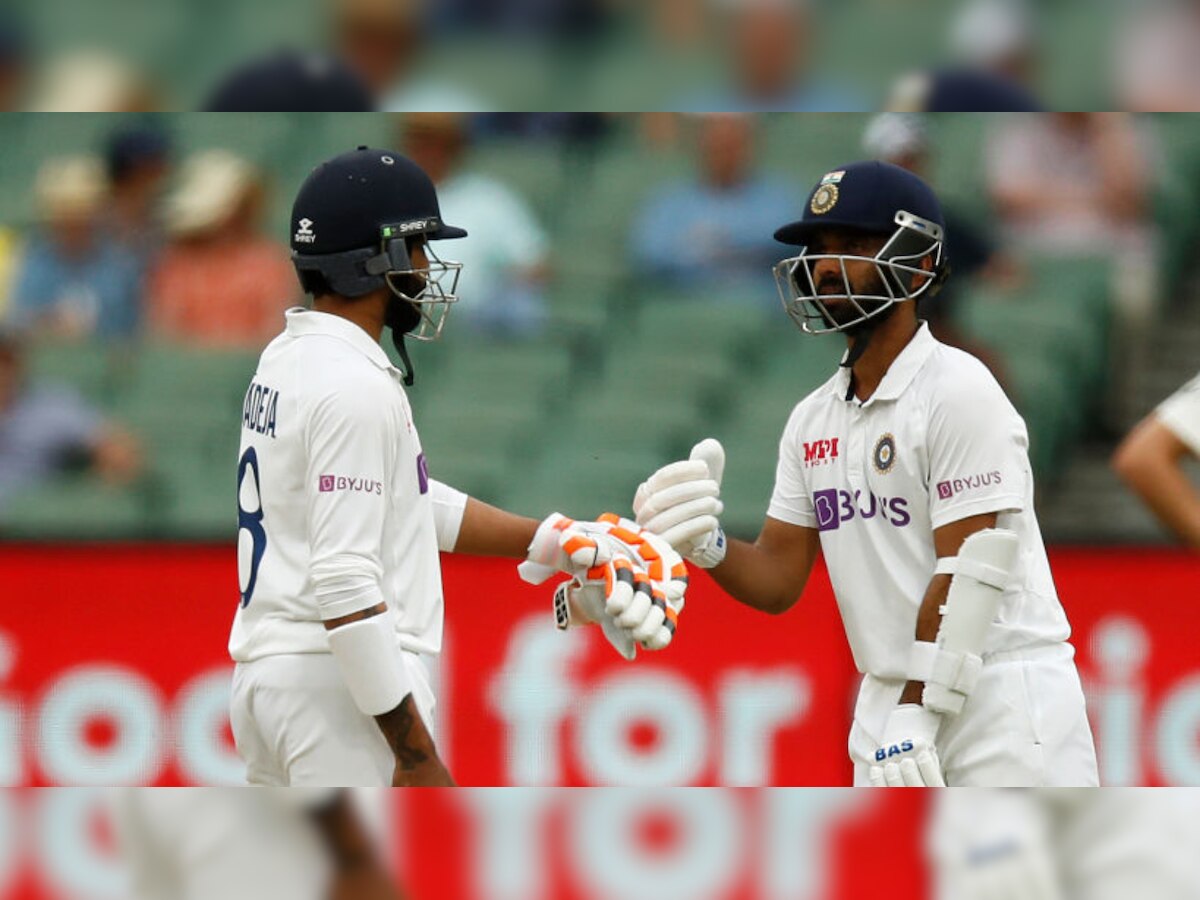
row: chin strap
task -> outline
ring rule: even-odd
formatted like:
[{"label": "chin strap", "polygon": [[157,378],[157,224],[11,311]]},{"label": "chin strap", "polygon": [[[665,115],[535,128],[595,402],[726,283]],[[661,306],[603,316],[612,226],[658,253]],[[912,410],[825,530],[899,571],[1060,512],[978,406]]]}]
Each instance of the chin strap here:
[{"label": "chin strap", "polygon": [[845,401],[848,402],[854,398],[854,380],[852,368],[865,352],[876,327],[875,322],[866,323],[853,335],[854,341],[847,351],[839,365],[851,370]]},{"label": "chin strap", "polygon": [[408,352],[404,338],[404,334],[393,329],[392,334],[393,343],[401,361],[402,379],[404,385],[410,387],[414,384],[414,367]]}]

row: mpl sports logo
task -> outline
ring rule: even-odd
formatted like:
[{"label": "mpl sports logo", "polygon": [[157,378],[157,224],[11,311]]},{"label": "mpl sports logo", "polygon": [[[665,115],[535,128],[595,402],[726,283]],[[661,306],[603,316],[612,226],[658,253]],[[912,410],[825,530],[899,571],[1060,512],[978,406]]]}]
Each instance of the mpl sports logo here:
[{"label": "mpl sports logo", "polygon": [[319,491],[323,493],[327,492],[344,491],[382,495],[382,481],[327,474],[319,476]]},{"label": "mpl sports logo", "polygon": [[956,495],[965,491],[1003,483],[1000,471],[993,471],[983,474],[947,480],[937,483],[937,491],[939,500],[950,500]]},{"label": "mpl sports logo", "polygon": [[828,465],[838,458],[838,438],[833,438],[804,443],[804,464],[807,469],[815,466]]},{"label": "mpl sports logo", "polygon": [[834,488],[814,492],[813,499],[820,532],[836,530],[856,518],[870,520],[877,517],[895,527],[906,527],[911,521],[911,515],[908,510],[908,501],[904,498],[893,498],[879,497],[868,491],[869,504],[864,506],[863,491],[855,490],[852,495],[848,490]]}]

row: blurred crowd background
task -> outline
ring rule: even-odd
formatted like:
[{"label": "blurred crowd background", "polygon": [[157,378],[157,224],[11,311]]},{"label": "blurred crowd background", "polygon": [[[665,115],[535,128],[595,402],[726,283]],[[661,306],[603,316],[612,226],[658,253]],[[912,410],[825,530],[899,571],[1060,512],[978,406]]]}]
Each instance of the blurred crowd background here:
[{"label": "blurred crowd background", "polygon": [[[1051,541],[1150,542],[1166,538],[1110,471],[1111,448],[1132,423],[1194,374],[1200,350],[1200,121],[1190,116],[1073,113],[817,115],[566,114],[293,114],[261,115],[4,116],[0,126],[0,534],[9,539],[157,538],[230,540],[236,523],[233,483],[242,398],[259,351],[281,328],[283,310],[302,301],[285,244],[294,190],[317,161],[360,144],[395,147],[418,161],[437,182],[446,219],[466,226],[471,236],[444,249],[466,265],[444,340],[414,349],[416,420],[435,475],[485,500],[528,513],[626,511],[637,482],[708,434],[722,438],[728,450],[726,526],[741,536],[757,533],[772,485],[777,443],[790,408],[832,373],[844,342],[799,334],[782,311],[769,270],[788,250],[771,239],[774,228],[797,217],[809,188],[823,173],[858,157],[882,158],[916,170],[939,190],[947,211],[951,283],[925,310],[936,335],[980,355],[1002,381],[1029,424],[1043,527]],[[653,384],[663,402],[644,403],[644,386]]]},{"label": "blurred crowd background", "polygon": [[893,108],[943,110],[1046,109],[1162,111],[1200,109],[1200,3],[1195,0],[584,0],[214,0],[12,0],[0,18],[0,109],[99,111],[226,109],[386,110],[391,111],[600,110],[845,111]]}]

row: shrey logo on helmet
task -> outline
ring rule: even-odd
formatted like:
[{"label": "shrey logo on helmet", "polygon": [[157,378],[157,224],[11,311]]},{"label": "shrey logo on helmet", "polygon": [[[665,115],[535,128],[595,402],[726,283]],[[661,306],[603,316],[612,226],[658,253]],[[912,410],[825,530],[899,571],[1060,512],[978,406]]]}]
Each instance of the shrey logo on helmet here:
[{"label": "shrey logo on helmet", "polygon": [[315,224],[310,218],[301,218],[298,223],[298,229],[293,236],[294,242],[310,244],[316,241],[316,236],[311,227]]}]

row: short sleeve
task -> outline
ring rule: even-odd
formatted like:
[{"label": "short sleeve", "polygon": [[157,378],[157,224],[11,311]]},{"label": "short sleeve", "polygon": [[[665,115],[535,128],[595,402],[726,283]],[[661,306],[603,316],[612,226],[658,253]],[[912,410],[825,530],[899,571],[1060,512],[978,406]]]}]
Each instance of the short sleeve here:
[{"label": "short sleeve", "polygon": [[391,491],[393,437],[388,412],[390,406],[382,391],[354,384],[327,393],[315,402],[308,421],[306,439],[308,455],[305,480],[311,575],[322,619],[329,620],[372,607],[384,601],[380,584],[382,577],[382,533]]},{"label": "short sleeve", "polygon": [[803,477],[803,468],[799,453],[802,413],[799,405],[789,419],[780,442],[775,484],[767,514],[772,518],[790,524],[803,527],[816,528],[818,524],[811,496]]},{"label": "short sleeve", "polygon": [[1197,376],[1160,405],[1157,410],[1157,418],[1180,439],[1195,455],[1200,456],[1200,376]]},{"label": "short sleeve", "polygon": [[989,513],[1018,512],[1024,509],[1031,474],[1028,456],[1028,439],[1024,423],[990,373],[977,361],[972,360],[972,368],[946,380],[942,393],[934,399],[930,413],[928,438],[930,519],[934,529],[971,516]]}]

